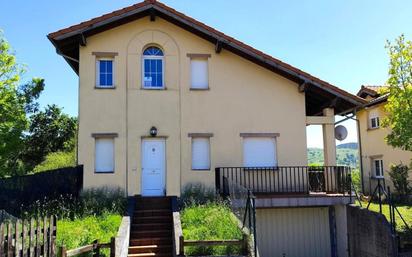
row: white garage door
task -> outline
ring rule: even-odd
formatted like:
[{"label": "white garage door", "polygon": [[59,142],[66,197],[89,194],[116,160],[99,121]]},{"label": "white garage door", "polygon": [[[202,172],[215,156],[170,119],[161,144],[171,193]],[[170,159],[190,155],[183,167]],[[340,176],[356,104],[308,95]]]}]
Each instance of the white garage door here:
[{"label": "white garage door", "polygon": [[288,208],[286,209],[258,209],[256,217],[257,227],[257,242],[260,257],[329,257],[331,253],[328,208]]}]

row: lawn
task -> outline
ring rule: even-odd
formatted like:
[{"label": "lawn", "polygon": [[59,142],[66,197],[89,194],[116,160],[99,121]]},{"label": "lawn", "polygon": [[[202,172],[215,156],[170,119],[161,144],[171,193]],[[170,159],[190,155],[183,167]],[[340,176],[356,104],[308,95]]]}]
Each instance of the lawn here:
[{"label": "lawn", "polygon": [[[203,240],[242,239],[242,232],[238,225],[238,221],[231,211],[226,205],[219,203],[208,203],[203,205],[193,205],[184,208],[181,213],[181,218],[183,233],[185,240]],[[240,247],[234,246],[220,246],[216,247],[185,247],[185,255],[217,255],[238,254],[242,253]]]},{"label": "lawn", "polygon": [[[405,220],[410,228],[412,228],[412,206],[410,205],[399,205],[397,207],[402,216]],[[398,213],[396,213],[395,218],[397,231],[402,234],[406,233],[410,235],[412,231],[408,231],[406,227],[402,221]],[[389,209],[389,205],[387,204],[382,204],[382,213],[384,214],[388,221],[390,221]],[[369,205],[369,210],[377,212],[379,212],[379,204],[377,203],[371,203],[370,207]],[[365,208],[368,204],[368,202],[362,202],[362,207]]]},{"label": "lawn", "polygon": [[[110,242],[111,237],[116,236],[121,222],[122,216],[117,214],[106,214],[99,216],[89,216],[72,220],[68,219],[58,220],[57,225],[57,246],[65,246],[67,250],[74,249],[91,243],[97,239],[102,243],[106,243]],[[103,252],[104,255],[109,256],[108,251],[106,248]]]}]

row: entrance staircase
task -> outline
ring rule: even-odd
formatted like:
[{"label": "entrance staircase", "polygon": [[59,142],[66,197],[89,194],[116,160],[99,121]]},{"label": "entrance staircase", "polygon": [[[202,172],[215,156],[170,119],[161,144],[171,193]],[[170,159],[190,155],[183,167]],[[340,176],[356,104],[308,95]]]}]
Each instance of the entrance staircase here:
[{"label": "entrance staircase", "polygon": [[173,222],[171,198],[169,197],[136,197],[136,204],[130,231],[130,240],[128,252],[128,257],[153,257],[157,256],[166,257],[173,257]]}]

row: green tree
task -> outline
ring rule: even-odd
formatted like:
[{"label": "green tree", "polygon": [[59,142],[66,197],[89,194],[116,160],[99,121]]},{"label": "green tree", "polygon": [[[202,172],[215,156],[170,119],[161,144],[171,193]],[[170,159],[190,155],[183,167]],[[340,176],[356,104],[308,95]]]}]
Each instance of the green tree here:
[{"label": "green tree", "polygon": [[[21,77],[24,72],[24,68],[16,62],[16,58],[9,44],[5,39],[0,30],[0,177],[18,175],[29,173],[38,164],[45,160],[47,155],[53,152],[74,152],[76,128],[76,119],[62,113],[61,109],[55,105],[47,106],[44,111],[39,111],[39,104],[37,100],[44,89],[44,80],[39,78],[34,78],[26,84],[20,84]],[[59,165],[63,165],[61,160]],[[56,159],[60,160],[59,158],[51,157]]]},{"label": "green tree", "polygon": [[22,136],[28,125],[28,120],[26,116],[26,111],[31,112],[36,110],[37,106],[35,101],[39,96],[44,87],[44,81],[41,79],[34,79],[30,82],[22,86],[19,86],[20,78],[24,71],[23,67],[18,64],[9,44],[5,39],[0,30],[0,176],[16,174],[21,173],[21,166],[18,158],[19,152],[23,147]]},{"label": "green tree", "polygon": [[394,147],[398,147],[404,150],[412,151],[412,67],[412,42],[404,39],[406,38],[402,35],[393,42],[395,43],[388,42],[387,47],[390,57],[390,61],[389,78],[387,82],[388,86],[387,93],[389,93],[387,104],[385,106],[385,111],[387,112],[387,116],[383,119],[383,126],[389,128],[390,131],[386,138],[388,144]]},{"label": "green tree", "polygon": [[68,152],[74,151],[76,128],[76,118],[71,117],[61,112],[63,111],[57,105],[48,105],[44,111],[39,111],[30,116],[30,125],[27,134],[24,138],[25,146],[21,158],[28,170],[32,170],[37,165],[44,161],[48,153],[61,152],[59,151]]}]

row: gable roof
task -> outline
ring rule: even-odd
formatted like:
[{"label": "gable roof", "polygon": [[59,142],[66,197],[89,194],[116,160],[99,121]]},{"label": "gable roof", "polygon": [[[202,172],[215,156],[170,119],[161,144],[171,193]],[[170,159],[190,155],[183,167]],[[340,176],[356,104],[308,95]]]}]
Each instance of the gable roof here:
[{"label": "gable roof", "polygon": [[382,89],[386,89],[388,87],[385,85],[362,85],[360,90],[358,91],[357,96],[362,97],[360,98],[365,98],[368,96],[370,96],[374,98],[378,97],[382,94],[380,93]]},{"label": "gable roof", "polygon": [[230,51],[293,81],[300,85],[299,90],[306,91],[306,105],[307,115],[319,115],[325,107],[334,107],[337,113],[342,112],[346,112],[364,103],[363,99],[347,92],[331,84],[279,60],[206,25],[155,0],[145,0],[145,1],[92,19],[57,31],[49,34],[48,37],[55,47],[58,53],[64,57],[78,75],[79,66],[78,62],[79,56],[79,45],[87,45],[87,37],[132,21],[138,19],[148,16],[154,21],[157,16],[162,18],[184,29],[189,31],[214,44],[217,52],[219,52],[223,49]]},{"label": "gable roof", "polygon": [[385,85],[362,85],[360,90],[358,91],[357,96],[364,98],[368,97],[366,96],[371,96],[372,98],[365,104],[361,107],[370,107],[387,101],[389,95],[388,93],[382,94],[381,95],[381,90],[389,87]]}]

